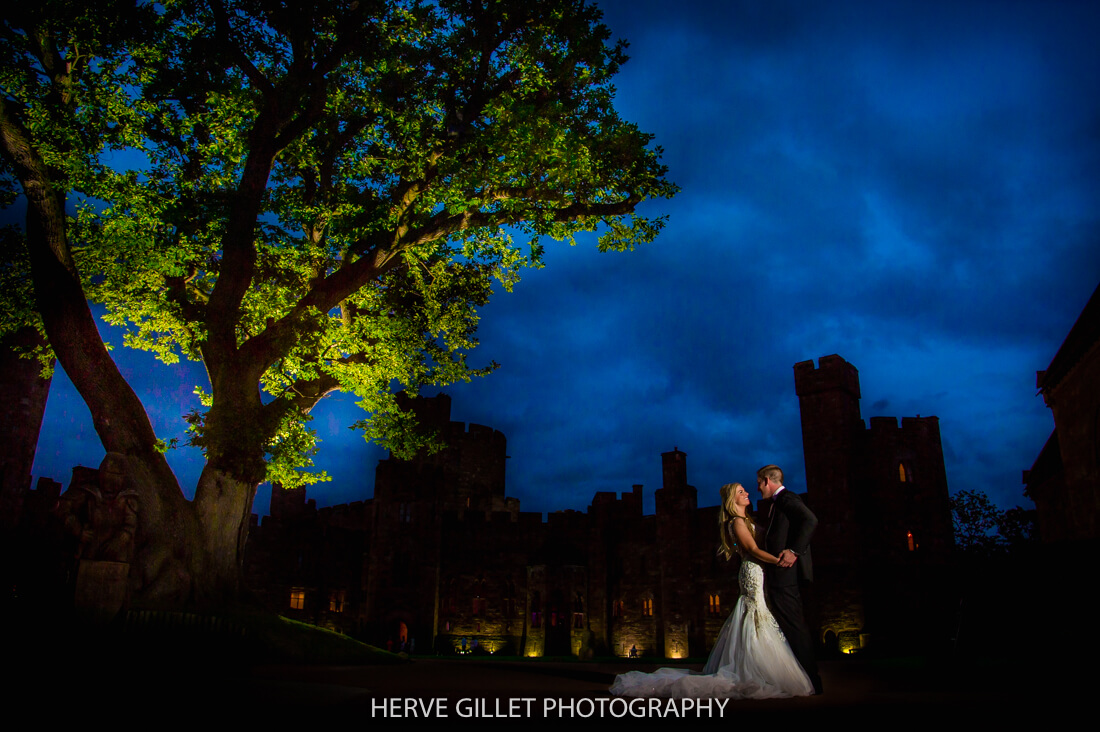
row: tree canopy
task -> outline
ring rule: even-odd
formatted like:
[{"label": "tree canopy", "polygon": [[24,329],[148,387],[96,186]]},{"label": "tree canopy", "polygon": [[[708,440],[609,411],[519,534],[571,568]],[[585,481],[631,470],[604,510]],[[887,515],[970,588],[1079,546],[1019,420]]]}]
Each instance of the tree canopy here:
[{"label": "tree canopy", "polygon": [[1037,540],[1036,521],[1036,511],[1018,506],[1006,511],[999,510],[985,493],[978,491],[962,490],[950,498],[956,546],[964,554],[979,558],[985,558],[997,554],[1022,550]]},{"label": "tree canopy", "polygon": [[[0,137],[7,191],[27,198],[27,220],[21,234],[5,236],[7,314],[0,328],[37,327],[87,403],[106,451],[126,455],[144,495],[138,545],[170,523],[181,544],[167,554],[195,581],[204,566],[228,585],[243,542],[255,484],[265,479],[302,484],[314,443],[307,425],[310,408],[333,390],[353,391],[362,401],[366,436],[406,453],[423,445],[396,404],[395,391],[485,375],[494,365],[469,365],[481,305],[486,304],[496,282],[508,291],[524,266],[537,266],[546,240],[572,241],[579,232],[597,232],[601,250],[626,250],[655,238],[663,222],[634,213],[640,202],[676,193],[650,137],[615,114],[611,80],[626,58],[593,7],[580,2],[363,0],[276,4],[245,0],[155,4],[116,3],[110,11],[57,1],[21,8],[3,20]],[[109,320],[126,328],[125,345],[151,351],[168,364],[182,358],[202,360],[209,378],[201,409],[186,417],[208,460],[192,506],[183,500],[141,404],[115,367],[96,330],[87,302],[103,303]],[[164,569],[148,566],[139,586],[152,587]]]}]

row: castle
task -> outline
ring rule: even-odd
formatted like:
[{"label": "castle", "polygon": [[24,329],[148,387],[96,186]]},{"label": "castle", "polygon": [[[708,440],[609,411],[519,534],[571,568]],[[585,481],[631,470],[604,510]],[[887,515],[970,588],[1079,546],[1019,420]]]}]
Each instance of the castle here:
[{"label": "castle", "polygon": [[[642,485],[620,495],[598,491],[585,512],[526,513],[505,492],[506,439],[488,427],[451,422],[449,396],[409,401],[421,422],[445,438],[447,449],[406,462],[392,457],[379,462],[373,499],[319,510],[302,490],[273,490],[270,517],[252,527],[246,562],[247,584],[274,610],[386,645],[447,653],[501,653],[530,656],[645,655],[675,658],[706,655],[737,597],[737,559],[727,562],[717,556],[718,507],[698,508],[696,489],[687,483],[686,454],[677,449],[662,454],[663,484],[656,492],[656,514],[642,515]],[[949,593],[927,593],[928,584],[941,581],[952,546],[952,528],[937,417],[872,418],[868,428],[860,417],[858,371],[836,355],[795,365],[795,385],[801,408],[807,479],[806,499],[821,521],[814,542],[816,585],[806,610],[825,648],[848,653],[869,644],[910,643],[943,636],[952,613],[943,605]]]},{"label": "castle", "polygon": [[410,402],[421,423],[444,436],[447,449],[409,461],[391,458],[379,462],[373,499],[319,510],[305,499],[305,490],[273,490],[270,516],[251,530],[245,573],[253,590],[278,611],[393,647],[413,643],[419,651],[524,655],[653,655],[675,658],[706,653],[736,598],[736,564],[716,557],[717,507],[698,509],[695,488],[687,484],[686,454],[676,449],[663,455],[663,487],[656,492],[657,515],[643,516],[641,485],[622,495],[598,492],[586,512],[564,511],[548,515],[520,511],[518,499],[505,497],[506,438],[497,430],[450,421],[450,397],[444,395]]},{"label": "castle", "polygon": [[1076,552],[1086,548],[1094,556],[1100,543],[1100,387],[1100,287],[1097,287],[1047,368],[1036,373],[1036,386],[1052,413],[1055,427],[1030,470],[1024,471],[1023,478],[1028,494],[1035,502],[1041,539],[1049,547],[1061,545],[1062,552],[1071,544]]},{"label": "castle", "polygon": [[[706,654],[736,600],[738,559],[728,562],[717,556],[718,507],[698,507],[696,489],[687,483],[687,454],[677,449],[661,454],[663,473],[654,515],[642,514],[642,485],[620,495],[598,491],[585,511],[567,510],[548,515],[526,512],[505,491],[506,438],[491,428],[451,421],[449,396],[407,401],[406,405],[448,445],[440,452],[406,461],[390,457],[377,465],[374,498],[318,510],[302,489],[272,491],[270,514],[261,524],[254,514],[246,554],[246,584],[254,597],[280,613],[352,634],[383,646],[447,653],[501,653],[532,656],[642,655],[676,658]],[[800,402],[807,482],[805,500],[821,521],[813,541],[816,585],[806,596],[808,618],[824,648],[841,652],[946,638],[953,615],[943,581],[952,545],[952,527],[937,417],[872,417],[868,428],[861,417],[858,371],[834,354],[794,365],[795,390]],[[67,574],[54,514],[62,485],[45,477],[28,490],[34,440],[27,438],[5,460],[3,501],[8,584],[28,596],[50,597],[49,577]],[[19,379],[10,370],[4,395],[31,394],[34,400],[9,398],[10,409],[36,408],[24,427],[36,435],[46,392],[31,369]],[[96,479],[96,469],[76,467],[68,490]]]}]

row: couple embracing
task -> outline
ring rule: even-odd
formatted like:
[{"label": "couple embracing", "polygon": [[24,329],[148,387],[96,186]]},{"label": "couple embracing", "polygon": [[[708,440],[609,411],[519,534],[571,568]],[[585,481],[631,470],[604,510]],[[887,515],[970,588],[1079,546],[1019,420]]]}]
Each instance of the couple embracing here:
[{"label": "couple embracing", "polygon": [[822,689],[814,654],[814,646],[803,613],[798,581],[812,581],[812,563],[808,546],[818,520],[797,495],[784,488],[782,470],[776,465],[767,465],[757,472],[758,487],[762,497],[771,501],[766,526],[758,527],[747,511],[750,501],[747,491],[739,482],[722,486],[720,521],[721,552],[728,560],[735,553],[742,557],[739,575],[740,597],[721,631],[702,674],[680,669],[662,668],[653,673],[631,672],[617,676],[610,693],[626,696],[765,698],[820,694]]}]

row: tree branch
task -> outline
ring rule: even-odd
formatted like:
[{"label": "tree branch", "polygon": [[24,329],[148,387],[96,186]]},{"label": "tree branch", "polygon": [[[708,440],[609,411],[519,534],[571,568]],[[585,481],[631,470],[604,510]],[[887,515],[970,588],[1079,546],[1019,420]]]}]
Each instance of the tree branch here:
[{"label": "tree branch", "polygon": [[157,438],[142,404],[105,348],[83,290],[67,241],[64,190],[51,179],[48,169],[21,124],[10,116],[7,101],[0,99],[0,151],[13,167],[27,197],[26,239],[37,306],[53,351],[91,412],[95,429],[106,451],[140,456],[157,474],[162,486],[174,486],[173,496],[182,499],[182,492],[163,456],[156,451]]},{"label": "tree branch", "polygon": [[237,65],[250,81],[257,86],[266,98],[274,95],[275,87],[267,77],[259,70],[230,37],[231,30],[227,11],[221,0],[210,0],[215,20],[215,37],[233,62]]}]

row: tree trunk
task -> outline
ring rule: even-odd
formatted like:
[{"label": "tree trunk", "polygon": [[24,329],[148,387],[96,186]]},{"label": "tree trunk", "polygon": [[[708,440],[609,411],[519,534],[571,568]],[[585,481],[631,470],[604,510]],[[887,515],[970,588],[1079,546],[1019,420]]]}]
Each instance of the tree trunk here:
[{"label": "tree trunk", "polygon": [[257,487],[256,483],[240,480],[208,463],[201,474],[193,507],[200,533],[195,558],[195,601],[202,606],[221,606],[233,602],[239,593],[244,551],[251,519],[252,506]]},{"label": "tree trunk", "polygon": [[180,493],[173,474],[167,484],[157,464],[151,465],[140,456],[128,456],[128,470],[129,486],[138,493],[138,522],[130,578],[131,603],[133,607],[148,609],[175,609],[192,604],[196,579],[195,560],[200,528],[192,506]]}]

